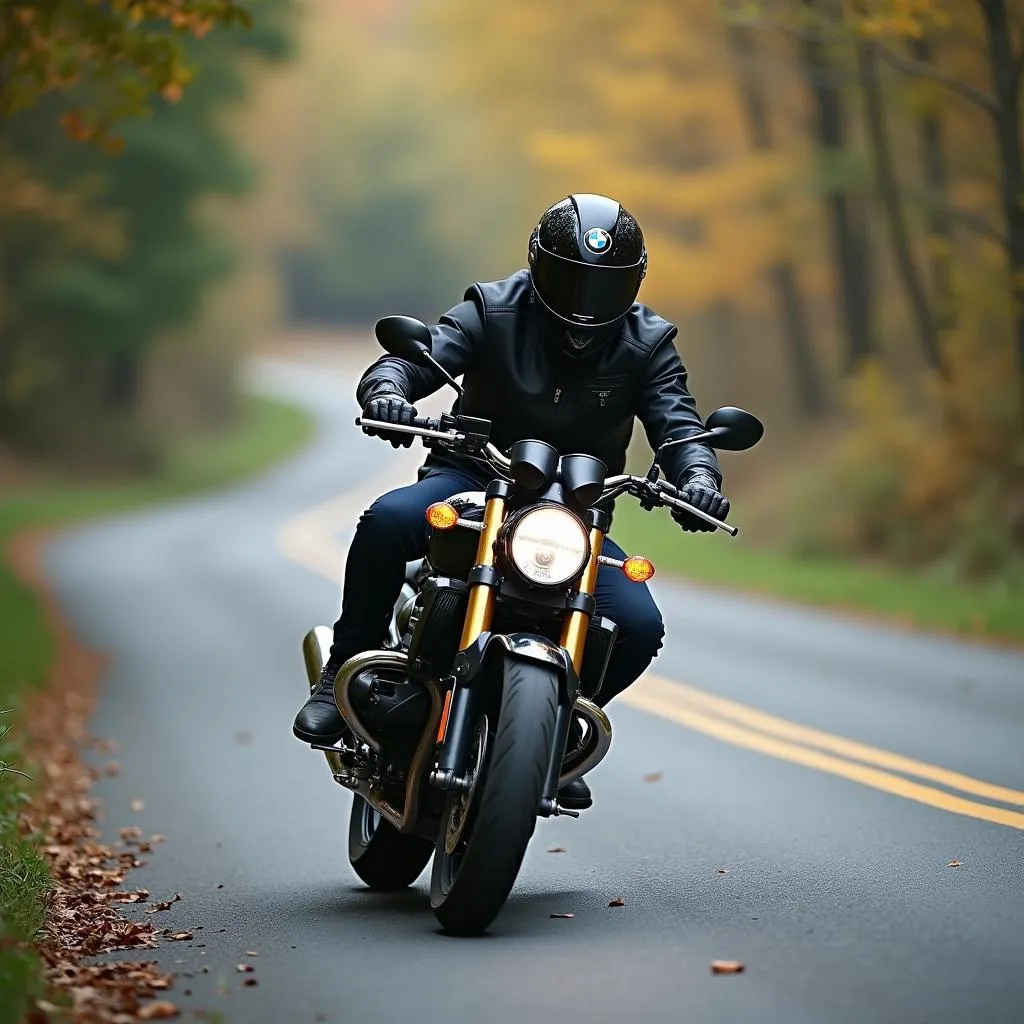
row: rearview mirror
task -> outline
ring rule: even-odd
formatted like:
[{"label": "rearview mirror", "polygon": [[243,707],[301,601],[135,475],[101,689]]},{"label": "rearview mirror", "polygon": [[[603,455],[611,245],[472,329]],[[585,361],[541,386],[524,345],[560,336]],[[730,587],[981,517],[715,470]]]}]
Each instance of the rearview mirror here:
[{"label": "rearview mirror", "polygon": [[429,328],[422,322],[412,317],[401,315],[393,315],[379,319],[375,325],[375,336],[382,347],[391,355],[419,365],[426,365],[430,362],[431,338]]},{"label": "rearview mirror", "polygon": [[711,436],[708,442],[713,448],[731,451],[741,451],[751,448],[759,442],[764,433],[764,426],[757,417],[739,408],[733,407],[723,407],[712,413],[706,421],[706,427]]}]

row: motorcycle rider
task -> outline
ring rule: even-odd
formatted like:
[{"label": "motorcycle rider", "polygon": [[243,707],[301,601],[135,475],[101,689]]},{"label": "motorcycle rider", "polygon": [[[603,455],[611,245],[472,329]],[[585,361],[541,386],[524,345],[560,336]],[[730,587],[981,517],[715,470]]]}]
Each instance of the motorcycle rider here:
[{"label": "motorcycle rider", "polygon": [[[640,419],[652,448],[703,429],[682,363],[672,342],[678,329],[635,300],[648,265],[640,224],[616,200],[595,194],[574,194],[546,209],[530,236],[527,267],[500,281],[470,286],[462,301],[431,327],[433,357],[454,377],[465,375],[458,412],[492,420],[491,440],[503,451],[522,438],[546,440],[563,454],[582,452],[601,458],[612,475],[622,472],[635,418]],[[382,495],[360,518],[347,557],[342,608],[329,658],[317,687],[297,715],[293,729],[299,740],[324,744],[336,743],[346,729],[332,689],[340,665],[359,652],[381,646],[407,562],[426,553],[426,507],[459,491],[483,490],[494,474],[470,457],[432,448],[419,471],[417,482]],[[602,706],[636,680],[656,656],[665,634],[661,615],[646,585],[633,583],[612,566],[600,566],[595,597],[597,613],[618,623],[619,632],[597,702]],[[355,392],[365,418],[408,425],[416,414],[414,403],[443,386],[437,370],[385,354],[365,371]],[[691,504],[723,521],[729,510],[716,457],[711,447],[697,443],[669,448],[661,459],[665,475]],[[580,778],[559,791],[559,804],[577,809],[591,806],[590,787]],[[671,513],[685,531],[714,531],[714,527],[682,510]],[[412,444],[412,436],[364,429],[387,437],[393,446]],[[625,557],[609,537],[603,551],[611,557]]]}]

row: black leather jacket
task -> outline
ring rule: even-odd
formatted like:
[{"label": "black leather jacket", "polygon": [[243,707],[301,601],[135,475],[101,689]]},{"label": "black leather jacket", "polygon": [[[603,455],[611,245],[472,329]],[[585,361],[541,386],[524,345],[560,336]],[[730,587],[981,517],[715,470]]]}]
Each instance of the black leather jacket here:
[{"label": "black leather jacket", "polygon": [[[431,330],[434,358],[454,376],[464,375],[465,398],[459,412],[492,420],[491,441],[503,451],[522,438],[546,440],[564,454],[582,452],[601,458],[611,475],[623,472],[635,417],[640,419],[652,448],[704,428],[687,385],[687,373],[672,343],[677,327],[635,302],[616,333],[581,356],[565,352],[564,327],[535,298],[527,269],[500,281],[470,286],[462,303],[449,310]],[[360,406],[382,393],[397,393],[412,403],[436,391],[444,383],[435,370],[385,355],[367,369],[356,390]],[[713,450],[702,444],[671,447],[663,457],[665,476],[677,485],[698,471],[721,483],[721,472]],[[434,450],[427,457],[420,475],[435,466],[455,465],[486,482],[491,475],[472,459]]]}]

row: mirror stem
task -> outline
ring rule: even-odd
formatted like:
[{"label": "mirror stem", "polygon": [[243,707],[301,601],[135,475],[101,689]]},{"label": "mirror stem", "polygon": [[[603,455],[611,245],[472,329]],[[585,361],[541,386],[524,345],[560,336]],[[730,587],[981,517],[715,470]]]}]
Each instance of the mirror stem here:
[{"label": "mirror stem", "polygon": [[423,350],[422,357],[441,374],[444,379],[458,394],[460,398],[464,397],[464,393],[463,389],[456,381],[433,357],[427,350]]}]

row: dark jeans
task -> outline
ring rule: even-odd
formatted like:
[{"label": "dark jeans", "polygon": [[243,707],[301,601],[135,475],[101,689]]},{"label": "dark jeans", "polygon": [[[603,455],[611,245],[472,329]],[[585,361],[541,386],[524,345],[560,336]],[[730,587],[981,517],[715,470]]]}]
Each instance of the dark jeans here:
[{"label": "dark jeans", "polygon": [[[378,648],[386,636],[388,622],[403,581],[406,563],[426,554],[425,508],[460,491],[480,490],[478,482],[457,470],[447,468],[433,472],[414,484],[391,491],[378,498],[361,517],[352,540],[346,566],[341,617],[335,625],[332,655],[340,661],[366,649]],[[636,680],[652,661],[662,644],[664,629],[661,615],[646,584],[631,583],[618,568],[602,565],[599,569],[596,592],[597,613],[615,621],[620,629],[598,700],[602,706]],[[606,538],[603,551],[613,557],[624,557],[622,549]]]}]

